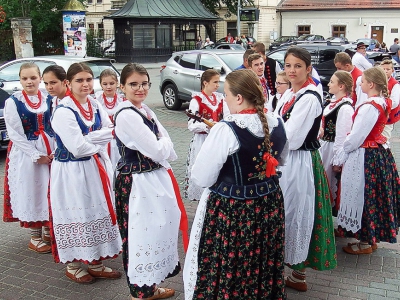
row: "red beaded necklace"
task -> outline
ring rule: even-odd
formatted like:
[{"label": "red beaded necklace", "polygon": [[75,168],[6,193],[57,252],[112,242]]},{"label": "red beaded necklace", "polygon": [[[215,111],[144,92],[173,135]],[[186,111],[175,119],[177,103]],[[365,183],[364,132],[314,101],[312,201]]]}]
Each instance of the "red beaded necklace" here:
[{"label": "red beaded necklace", "polygon": [[69,95],[75,104],[78,108],[81,114],[85,119],[89,121],[92,120],[93,116],[93,109],[91,103],[89,99],[87,99],[88,106],[88,110],[85,110],[81,104],[72,94]]},{"label": "red beaded necklace", "polygon": [[38,92],[38,96],[39,102],[35,104],[31,101],[30,100],[28,96],[25,91],[24,89],[22,92],[22,93],[25,99],[25,100],[29,107],[31,107],[33,109],[37,109],[41,106],[42,102],[41,92],[39,90]]},{"label": "red beaded necklace", "polygon": [[114,108],[117,101],[117,94],[114,94],[113,100],[109,102],[107,98],[103,92],[103,97],[104,103],[106,107],[106,108],[111,109],[113,109]]},{"label": "red beaded necklace", "polygon": [[340,102],[345,96],[342,97],[335,101],[330,103],[329,108],[330,109],[334,108],[336,104]]},{"label": "red beaded necklace", "polygon": [[210,99],[210,97],[202,91],[202,93],[210,103],[210,104],[214,106],[218,103],[217,102],[215,95],[213,93],[211,96],[212,99]]}]

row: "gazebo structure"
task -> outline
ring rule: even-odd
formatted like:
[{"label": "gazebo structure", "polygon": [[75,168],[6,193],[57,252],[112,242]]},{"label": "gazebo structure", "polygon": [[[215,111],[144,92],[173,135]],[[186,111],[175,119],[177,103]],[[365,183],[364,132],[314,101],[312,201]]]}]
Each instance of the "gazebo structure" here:
[{"label": "gazebo structure", "polygon": [[211,39],[215,39],[215,31],[216,21],[221,19],[205,9],[200,0],[130,0],[118,11],[104,18],[113,19],[115,31],[115,57],[118,62],[155,62],[166,61],[171,55],[173,51],[185,50],[194,48],[196,39],[199,34],[200,29],[200,25],[204,25]]}]

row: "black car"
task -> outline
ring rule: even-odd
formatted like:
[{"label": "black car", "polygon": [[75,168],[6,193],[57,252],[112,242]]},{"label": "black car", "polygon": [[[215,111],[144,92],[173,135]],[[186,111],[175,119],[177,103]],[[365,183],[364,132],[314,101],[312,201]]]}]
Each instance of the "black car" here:
[{"label": "black car", "polygon": [[[351,55],[353,54],[349,44],[348,45],[332,44],[329,42],[319,42],[317,43],[311,43],[301,44],[295,45],[306,49],[311,55],[312,65],[318,73],[320,77],[324,92],[329,92],[328,84],[332,75],[337,70],[334,63],[334,59],[337,53],[342,52],[346,52]],[[278,49],[267,53],[267,56],[273,58],[281,64],[283,70],[284,61],[284,57],[287,50],[289,46],[283,46]],[[388,53],[375,52],[370,55],[369,59],[375,62],[380,61],[388,57]]]},{"label": "black car", "polygon": [[279,48],[279,47],[291,42],[297,40],[298,37],[296,36],[282,36],[280,37],[270,44],[269,49],[271,51],[275,50],[275,49]]},{"label": "black car", "polygon": [[5,102],[9,97],[10,96],[7,92],[2,89],[3,84],[0,80],[0,132],[1,136],[0,141],[0,150],[4,150],[7,149],[9,141],[8,133],[7,132],[3,112],[4,114],[4,110]]}]

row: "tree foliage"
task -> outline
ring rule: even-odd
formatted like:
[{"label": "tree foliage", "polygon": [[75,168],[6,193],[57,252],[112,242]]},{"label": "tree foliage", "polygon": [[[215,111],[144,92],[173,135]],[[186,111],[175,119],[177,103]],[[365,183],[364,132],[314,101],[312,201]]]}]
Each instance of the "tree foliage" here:
[{"label": "tree foliage", "polygon": [[[224,15],[227,17],[231,16],[232,14],[236,15],[237,13],[238,4],[238,0],[218,0],[220,1],[212,0],[200,0],[203,4],[209,11],[215,15],[219,16],[219,11],[222,7],[226,7],[228,12]],[[241,7],[254,6],[254,0],[241,0]]]}]

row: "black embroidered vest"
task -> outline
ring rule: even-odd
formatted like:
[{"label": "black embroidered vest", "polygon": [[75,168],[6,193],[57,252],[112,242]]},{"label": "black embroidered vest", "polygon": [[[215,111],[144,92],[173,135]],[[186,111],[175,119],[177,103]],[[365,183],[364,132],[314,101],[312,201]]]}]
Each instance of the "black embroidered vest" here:
[{"label": "black embroidered vest", "polygon": [[322,138],[321,139],[325,141],[332,142],[336,141],[335,140],[336,134],[336,126],[338,113],[341,107],[345,105],[351,105],[351,103],[346,101],[342,103],[336,107],[328,114],[323,118],[325,119],[324,126],[324,134]]}]

